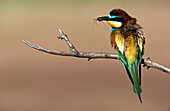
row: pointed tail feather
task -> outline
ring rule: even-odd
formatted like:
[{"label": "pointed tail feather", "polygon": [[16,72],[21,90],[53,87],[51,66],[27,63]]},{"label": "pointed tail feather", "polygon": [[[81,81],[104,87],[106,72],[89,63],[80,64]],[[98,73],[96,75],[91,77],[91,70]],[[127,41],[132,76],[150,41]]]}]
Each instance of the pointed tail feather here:
[{"label": "pointed tail feather", "polygon": [[139,64],[138,59],[134,62],[136,63],[130,64],[132,63],[128,62],[128,68],[133,80],[133,84],[134,82],[133,87],[134,92],[138,95],[140,102],[142,102],[140,95],[140,94],[142,91],[140,81],[140,75],[138,73],[138,68]]},{"label": "pointed tail feather", "polygon": [[140,95],[141,91],[142,93],[141,86],[138,91],[135,90],[135,86],[133,84],[133,90],[137,95],[141,103],[142,103],[142,100]]},{"label": "pointed tail feather", "polygon": [[140,94],[137,94],[140,101],[142,104],[142,100]]}]

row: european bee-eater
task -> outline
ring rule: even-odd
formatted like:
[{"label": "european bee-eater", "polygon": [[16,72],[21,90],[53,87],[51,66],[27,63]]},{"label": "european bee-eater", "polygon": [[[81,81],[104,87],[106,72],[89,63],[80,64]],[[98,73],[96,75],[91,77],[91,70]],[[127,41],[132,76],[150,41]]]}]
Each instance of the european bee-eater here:
[{"label": "european bee-eater", "polygon": [[144,31],[142,27],[138,24],[135,22],[137,22],[136,18],[133,18],[127,14],[124,10],[120,9],[115,9],[111,11],[108,16],[98,17],[97,20],[100,21],[106,21],[110,24],[112,33],[111,31],[110,39],[112,47],[114,46],[120,59],[123,63],[123,65],[130,79],[132,84],[133,84],[133,88],[134,92],[138,95],[140,102],[142,103],[141,97],[140,94],[142,92],[141,85],[141,67],[142,55],[144,55],[144,48],[145,40]]}]

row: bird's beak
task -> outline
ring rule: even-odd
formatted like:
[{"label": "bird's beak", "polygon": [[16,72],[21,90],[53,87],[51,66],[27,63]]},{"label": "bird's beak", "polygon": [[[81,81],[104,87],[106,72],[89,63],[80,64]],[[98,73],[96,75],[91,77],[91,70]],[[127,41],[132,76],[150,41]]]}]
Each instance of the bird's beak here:
[{"label": "bird's beak", "polygon": [[102,16],[104,17],[98,17],[96,20],[100,22],[101,21],[109,21],[111,19],[107,16]]}]

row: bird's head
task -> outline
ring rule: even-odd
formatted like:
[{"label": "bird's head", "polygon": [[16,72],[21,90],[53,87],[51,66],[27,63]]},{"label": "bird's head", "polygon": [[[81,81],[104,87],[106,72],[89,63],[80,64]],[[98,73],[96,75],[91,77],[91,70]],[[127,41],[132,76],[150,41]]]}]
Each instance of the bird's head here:
[{"label": "bird's head", "polygon": [[115,31],[116,30],[123,25],[124,22],[131,18],[124,10],[120,9],[115,9],[111,11],[108,16],[105,16],[99,17],[96,19],[100,22],[101,21],[106,21],[110,24],[112,32],[113,31]]}]

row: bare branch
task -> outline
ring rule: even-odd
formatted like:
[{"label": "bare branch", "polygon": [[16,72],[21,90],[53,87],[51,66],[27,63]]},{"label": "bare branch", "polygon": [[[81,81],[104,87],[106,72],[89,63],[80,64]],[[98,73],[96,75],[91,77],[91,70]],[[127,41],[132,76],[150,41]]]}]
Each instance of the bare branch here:
[{"label": "bare branch", "polygon": [[[118,55],[111,53],[104,53],[88,52],[79,52],[70,41],[67,36],[67,35],[64,34],[61,30],[60,28],[59,31],[61,35],[57,37],[59,38],[57,39],[64,39],[67,44],[68,45],[71,52],[57,51],[44,48],[33,44],[25,40],[23,40],[24,43],[33,48],[40,51],[55,55],[65,56],[69,56],[81,58],[88,58],[88,61],[92,59],[114,59],[119,60],[119,59]],[[170,68],[164,66],[153,61],[149,58],[147,59],[142,59],[142,64],[148,68],[146,69],[153,68],[160,70],[169,74],[170,74]]]},{"label": "bare branch", "polygon": [[170,68],[164,66],[151,60],[150,60],[149,56],[146,60],[142,59],[142,64],[145,64],[143,66],[145,67],[146,65],[147,69],[152,68],[158,69],[169,74],[170,74]]},{"label": "bare branch", "polygon": [[112,59],[118,59],[120,58],[116,55],[111,53],[101,53],[87,52],[79,52],[76,54],[72,52],[57,51],[44,48],[36,45],[32,44],[29,42],[25,40],[23,40],[24,43],[33,48],[37,50],[51,54],[63,56],[70,56],[82,58],[95,59],[99,58]]}]

